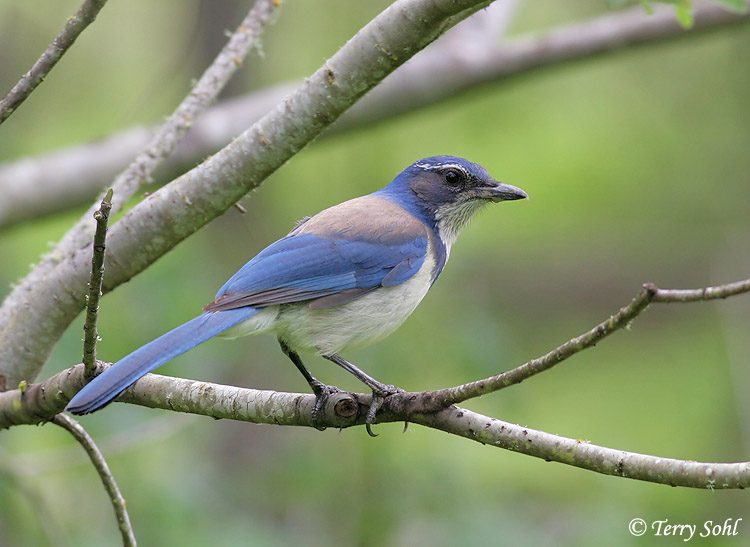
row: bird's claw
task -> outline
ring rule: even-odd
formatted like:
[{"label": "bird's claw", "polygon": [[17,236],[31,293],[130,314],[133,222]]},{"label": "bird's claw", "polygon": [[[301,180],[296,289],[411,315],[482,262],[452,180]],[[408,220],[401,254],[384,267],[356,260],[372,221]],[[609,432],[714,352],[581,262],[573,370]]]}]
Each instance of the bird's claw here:
[{"label": "bird's claw", "polygon": [[311,385],[313,391],[316,397],[314,406],[311,413],[312,417],[312,424],[315,429],[322,431],[326,430],[326,426],[320,424],[320,420],[324,415],[325,406],[330,396],[341,391],[337,387],[328,385],[318,381],[317,383]]},{"label": "bird's claw", "polygon": [[365,424],[367,433],[372,437],[379,436],[372,431],[372,426],[375,422],[377,412],[382,406],[388,396],[405,392],[405,390],[392,385],[387,385],[383,384],[376,389],[373,389],[372,400],[366,416]]}]

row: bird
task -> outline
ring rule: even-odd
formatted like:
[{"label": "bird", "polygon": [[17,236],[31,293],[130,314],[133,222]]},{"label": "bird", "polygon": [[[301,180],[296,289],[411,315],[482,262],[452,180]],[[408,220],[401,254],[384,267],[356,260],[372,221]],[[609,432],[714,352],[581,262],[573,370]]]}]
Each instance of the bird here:
[{"label": "bird", "polygon": [[65,410],[80,416],[103,408],[144,375],[212,337],[232,338],[261,333],[275,334],[283,352],[301,372],[316,397],[311,420],[317,429],[327,397],[340,390],[317,380],[304,365],[299,352],[317,354],[347,370],[371,389],[374,398],[366,417],[367,433],[386,397],[404,390],[378,381],[339,355],[342,351],[362,347],[381,340],[398,328],[411,315],[443,270],[458,235],[476,213],[492,202],[528,199],[525,190],[496,180],[480,165],[456,156],[432,156],[414,162],[379,191],[343,202],[302,220],[284,237],[269,245],[243,266],[220,288],[213,301],[206,305],[201,314],[125,356],[85,385],[70,401]]}]

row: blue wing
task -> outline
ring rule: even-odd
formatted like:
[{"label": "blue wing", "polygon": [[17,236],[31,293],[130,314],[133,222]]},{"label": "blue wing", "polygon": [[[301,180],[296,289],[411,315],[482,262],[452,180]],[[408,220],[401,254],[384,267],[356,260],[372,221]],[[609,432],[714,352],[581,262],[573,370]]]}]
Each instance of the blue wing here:
[{"label": "blue wing", "polygon": [[[264,250],[237,272],[219,291],[214,302],[206,307],[207,311],[226,310],[244,306],[261,307],[276,304],[313,300],[313,307],[329,307],[343,303],[381,286],[393,286],[404,282],[416,273],[424,262],[428,242],[427,237],[390,243],[345,239],[332,239],[311,234],[298,234],[281,239]],[[341,298],[330,298],[340,293]]]},{"label": "blue wing", "polygon": [[390,204],[383,206],[377,198],[367,197],[351,201],[326,211],[308,221],[289,235],[266,248],[242,268],[218,291],[214,302],[205,307],[206,311],[227,310],[245,306],[258,307],[310,300],[312,308],[324,308],[339,305],[377,288],[398,285],[413,276],[423,266],[428,246],[428,235],[425,226],[403,211],[393,211]]}]

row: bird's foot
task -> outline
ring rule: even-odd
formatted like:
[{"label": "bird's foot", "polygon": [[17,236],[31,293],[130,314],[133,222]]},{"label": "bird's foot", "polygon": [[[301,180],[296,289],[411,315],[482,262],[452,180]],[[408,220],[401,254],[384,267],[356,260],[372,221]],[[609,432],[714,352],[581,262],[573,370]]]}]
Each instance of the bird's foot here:
[{"label": "bird's foot", "polygon": [[316,398],[314,406],[312,410],[312,424],[317,430],[322,431],[326,430],[326,426],[320,424],[320,420],[324,415],[325,406],[330,396],[341,391],[337,387],[328,385],[316,380],[310,383],[310,385]]},{"label": "bird's foot", "polygon": [[406,392],[404,390],[392,385],[381,384],[376,387],[373,387],[372,397],[372,401],[367,413],[366,416],[365,424],[367,432],[372,438],[378,436],[372,430],[372,425],[375,423],[377,411],[381,408],[387,397],[393,395]]}]

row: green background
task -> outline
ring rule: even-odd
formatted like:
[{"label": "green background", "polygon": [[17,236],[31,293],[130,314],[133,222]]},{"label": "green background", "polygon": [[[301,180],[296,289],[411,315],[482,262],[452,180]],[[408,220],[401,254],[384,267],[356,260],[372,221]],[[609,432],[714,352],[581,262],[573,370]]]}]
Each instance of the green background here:
[{"label": "green background", "polygon": [[[266,245],[285,234],[300,217],[381,187],[412,161],[433,154],[456,154],[483,164],[498,179],[526,189],[532,199],[489,207],[463,233],[440,280],[406,324],[386,341],[346,356],[382,381],[415,391],[445,387],[488,376],[536,357],[596,324],[630,301],[645,281],[672,288],[696,287],[747,278],[750,271],[750,27],[746,25],[558,67],[478,89],[399,118],[313,143],[242,202],[248,214],[232,209],[102,301],[99,356],[111,362],[198,313],[228,276]],[[81,421],[103,448],[124,495],[141,545],[497,545],[661,545],[682,543],[678,538],[632,537],[626,527],[632,518],[698,525],[740,518],[738,537],[698,540],[701,544],[740,545],[750,541],[748,492],[690,490],[609,477],[500,450],[416,426],[379,425],[374,440],[361,428],[327,432],[210,420],[118,404]],[[743,296],[725,302],[655,306],[623,332],[524,384],[466,403],[470,409],[525,426],[625,450],[698,461],[750,460],[750,297]],[[0,129],[0,161],[102,137],[133,124],[158,122],[173,109],[246,11],[246,2],[110,2],[42,86]],[[37,508],[8,476],[9,461],[26,487],[38,489],[59,529],[59,545],[117,545],[115,518],[96,475],[80,449],[63,430],[49,425],[0,431],[0,545],[44,544]],[[263,57],[248,61],[227,95],[309,75],[388,2],[288,1],[262,40]],[[214,339],[163,367],[165,374],[265,389],[305,391],[307,386],[269,336],[229,342]],[[49,42],[78,2],[1,2],[0,7],[0,88],[9,89]],[[0,294],[4,294],[83,211],[79,210],[5,229],[0,235]],[[606,12],[605,1],[539,1],[523,3],[511,34],[540,30]],[[64,335],[40,377],[48,376],[81,360],[81,318]],[[306,360],[319,379],[358,391],[358,382],[316,356]]]}]

